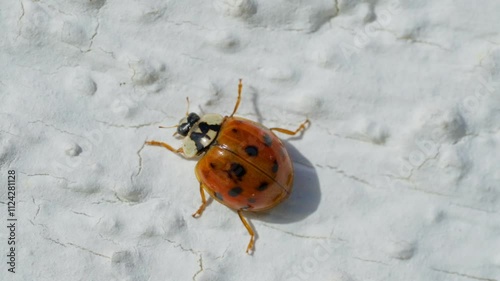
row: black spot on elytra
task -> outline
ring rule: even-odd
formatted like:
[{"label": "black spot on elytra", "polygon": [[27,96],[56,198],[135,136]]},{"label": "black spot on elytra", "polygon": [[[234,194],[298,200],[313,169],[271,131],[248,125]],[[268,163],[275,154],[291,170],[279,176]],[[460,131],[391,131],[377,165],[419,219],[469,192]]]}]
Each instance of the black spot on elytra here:
[{"label": "black spot on elytra", "polygon": [[215,167],[215,164],[211,162],[209,164],[212,169],[216,168]]},{"label": "black spot on elytra", "polygon": [[216,124],[212,125],[208,125],[206,122],[202,122],[198,124],[198,126],[201,132],[192,132],[190,136],[191,140],[195,143],[197,151],[200,152],[204,150],[206,148],[202,145],[201,141],[203,138],[207,138],[208,140],[212,139],[207,135],[210,130],[217,132],[220,130],[220,125]]},{"label": "black spot on elytra", "polygon": [[249,203],[255,203],[256,201],[256,199],[254,198],[248,198],[247,201]]},{"label": "black spot on elytra", "polygon": [[233,128],[230,130],[234,133],[238,133],[238,130],[235,128]]},{"label": "black spot on elytra", "polygon": [[263,138],[264,142],[264,144],[268,147],[270,147],[272,144],[272,140],[271,136],[267,135],[269,134],[264,134]]},{"label": "black spot on elytra", "polygon": [[278,167],[279,167],[277,162],[276,159],[273,163],[272,172],[275,173],[278,171]]},{"label": "black spot on elytra", "polygon": [[214,194],[216,198],[222,201],[224,200],[222,195],[220,193],[216,192]]},{"label": "black spot on elytra", "polygon": [[258,150],[256,146],[248,146],[245,148],[245,152],[246,152],[248,156],[257,156],[258,154]]},{"label": "black spot on elytra", "polygon": [[238,187],[233,187],[230,191],[229,189],[228,195],[232,197],[236,197],[240,194],[242,193],[243,189],[241,187],[237,186]]},{"label": "black spot on elytra", "polygon": [[257,188],[258,191],[263,191],[267,189],[268,187],[268,183],[266,182],[262,182]]},{"label": "black spot on elytra", "polygon": [[231,166],[229,172],[230,176],[233,175],[239,179],[237,180],[241,180],[241,178],[246,174],[246,170],[241,164],[237,163],[231,163]]}]

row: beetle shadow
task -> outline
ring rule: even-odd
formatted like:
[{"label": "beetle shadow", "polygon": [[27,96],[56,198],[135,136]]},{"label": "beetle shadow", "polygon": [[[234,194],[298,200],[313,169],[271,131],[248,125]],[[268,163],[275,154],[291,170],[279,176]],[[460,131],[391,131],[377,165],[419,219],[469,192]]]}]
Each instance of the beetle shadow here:
[{"label": "beetle shadow", "polygon": [[261,213],[244,213],[249,218],[271,223],[286,224],[301,221],[316,211],[320,203],[321,195],[319,180],[316,170],[309,160],[305,157],[293,146],[288,141],[283,141],[287,149],[294,164],[294,182],[292,192],[289,198],[274,208]]},{"label": "beetle shadow", "polygon": [[257,118],[257,120],[256,121],[261,124],[263,124],[263,118],[258,106],[259,100],[259,96],[257,93],[256,89],[255,89],[251,87],[249,88],[253,91],[251,91],[251,99],[255,114],[256,114]]}]

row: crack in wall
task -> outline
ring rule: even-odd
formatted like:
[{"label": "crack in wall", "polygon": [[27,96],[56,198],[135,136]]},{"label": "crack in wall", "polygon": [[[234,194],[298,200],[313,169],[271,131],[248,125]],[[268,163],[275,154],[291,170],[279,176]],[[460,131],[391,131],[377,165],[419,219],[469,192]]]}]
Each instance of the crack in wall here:
[{"label": "crack in wall", "polygon": [[144,148],[146,144],[146,142],[144,141],[141,147],[136,153],[139,159],[139,167],[137,172],[136,173],[131,175],[130,180],[132,182],[134,181],[134,177],[135,178],[142,172],[143,164],[143,159],[141,155],[141,152]]},{"label": "crack in wall", "polygon": [[307,235],[297,234],[289,231],[283,230],[267,224],[263,223],[262,223],[258,225],[262,225],[268,228],[270,228],[295,237],[305,239],[325,240],[336,240],[344,242],[347,241],[340,238],[335,238],[324,236],[319,236]]},{"label": "crack in wall", "polygon": [[197,272],[193,275],[192,280],[195,281],[197,276],[198,275],[202,272],[203,272],[204,269],[203,264],[203,259],[201,254],[199,254],[198,264],[200,268]]},{"label": "crack in wall", "polygon": [[437,43],[429,41],[416,38],[411,34],[404,35],[400,35],[398,34],[394,31],[388,29],[382,28],[377,28],[376,31],[383,31],[392,34],[395,38],[396,40],[405,41],[412,43],[424,44],[427,45],[439,48],[440,49],[449,52],[453,51]]},{"label": "crack in wall", "polygon": [[427,194],[440,196],[449,198],[454,196],[447,194],[446,194],[428,190],[423,189],[419,188],[416,187],[416,183],[409,177],[399,177],[389,174],[385,174],[385,176],[386,176],[393,179],[407,181],[412,187],[409,188],[405,187],[404,188],[408,190],[412,190],[422,192]]},{"label": "crack in wall", "polygon": [[35,124],[39,123],[45,126],[45,127],[49,127],[55,129],[55,130],[65,134],[68,134],[79,138],[83,138],[89,141],[90,141],[89,139],[84,136],[73,133],[59,128],[52,124],[47,123],[41,120],[37,120],[33,121],[29,121],[26,123],[31,124]]},{"label": "crack in wall", "polygon": [[[165,237],[162,237],[162,239],[173,245],[176,248],[180,248],[181,250],[185,252],[189,252],[197,256],[198,258],[198,262],[199,270],[196,272],[194,274],[192,278],[193,281],[195,281],[195,279],[200,273],[204,271],[203,260],[202,254],[200,251],[196,251],[190,248],[185,248],[182,244],[175,241],[169,239]],[[164,227],[163,230],[165,231]]]},{"label": "crack in wall", "polygon": [[422,166],[430,160],[436,160],[437,158],[440,154],[440,150],[441,146],[438,146],[436,154],[432,157],[428,157],[421,162],[416,168],[413,164],[409,163],[412,167],[410,171],[408,176],[404,177],[399,177],[392,174],[385,174],[385,176],[395,179],[404,180],[409,182],[415,185],[413,179],[412,181],[413,173],[415,170],[419,170]]},{"label": "crack in wall", "polygon": [[94,120],[99,123],[103,124],[110,127],[120,128],[131,129],[136,129],[160,124],[168,117],[164,117],[161,121],[156,121],[145,123],[134,125],[130,125],[114,124],[106,121],[95,119]]},{"label": "crack in wall", "polygon": [[96,47],[104,53],[111,57],[112,59],[116,60],[116,57],[114,52],[110,51],[107,50],[99,46],[100,47]]},{"label": "crack in wall", "polygon": [[44,239],[49,241],[66,248],[69,246],[76,248],[80,250],[85,251],[91,254],[109,259],[111,259],[111,257],[105,255],[94,251],[92,250],[70,242],[62,242],[59,240],[55,239],[44,233],[42,232],[49,232],[48,227],[44,224],[39,223],[35,223],[31,220],[29,220],[31,224],[35,227],[40,227],[44,230],[43,231],[39,230],[40,237]]},{"label": "crack in wall", "polygon": [[59,241],[49,237],[44,237],[43,235],[42,238],[52,242],[61,246],[62,246],[66,248],[67,246],[63,243],[59,242]]},{"label": "crack in wall", "polygon": [[[132,203],[129,201],[127,201],[120,198],[117,192],[114,192],[114,195],[117,200],[122,203]],[[113,187],[113,191],[115,188],[116,187]]]},{"label": "crack in wall", "polygon": [[49,177],[60,180],[63,180],[67,182],[72,184],[77,183],[72,181],[71,181],[64,177],[60,176],[55,176],[45,173],[40,173],[30,174],[23,172],[19,172],[19,173],[24,175],[28,177],[38,177],[40,176],[45,177]]},{"label": "crack in wall", "polygon": [[202,58],[196,57],[190,54],[186,53],[182,53],[180,54],[190,59],[198,61],[204,62],[206,61]]},{"label": "crack in wall", "polygon": [[[42,235],[41,237],[46,240],[50,241],[66,248],[68,247],[68,245],[73,247],[90,253],[94,255],[95,255],[109,259],[112,259],[109,257],[91,250],[80,246],[70,242],[66,243],[61,242],[58,240],[54,239],[50,237],[46,237]],[[38,225],[40,225],[39,223]]]},{"label": "crack in wall", "polygon": [[115,204],[119,202],[117,201],[113,201],[108,199],[104,199],[100,201],[91,202],[91,204],[95,205],[106,204],[104,203]]},{"label": "crack in wall", "polygon": [[25,10],[24,5],[22,1],[19,1],[21,5],[21,14],[19,18],[18,19],[18,26],[19,28],[18,33],[16,37],[16,41],[21,35],[22,27],[22,21],[21,23],[23,16],[24,18],[25,12]]},{"label": "crack in wall", "polygon": [[389,266],[390,265],[386,263],[381,261],[369,259],[357,257],[355,256],[354,256],[351,258],[365,262],[374,263],[380,264],[385,266]]},{"label": "crack in wall", "polygon": [[91,37],[89,41],[90,41],[87,50],[82,50],[80,49],[81,52],[84,53],[90,52],[92,49],[92,48],[94,41],[95,37],[97,36],[99,32],[100,24],[99,18],[97,18],[97,24],[94,30],[94,34]]},{"label": "crack in wall", "polygon": [[19,135],[17,135],[8,131],[2,130],[0,130],[1,133],[5,133],[10,135],[13,136],[18,137],[22,137]]},{"label": "crack in wall", "polygon": [[427,194],[440,196],[443,197],[451,198],[455,197],[449,194],[440,193],[435,191],[432,191],[416,187],[415,183],[412,182],[411,185],[413,186],[407,189],[418,191]]},{"label": "crack in wall", "polygon": [[83,212],[79,212],[72,210],[71,211],[71,212],[78,215],[82,215],[88,217],[94,217]]},{"label": "crack in wall", "polygon": [[463,277],[476,280],[485,281],[498,281],[498,279],[488,278],[480,277],[467,274],[463,273],[445,270],[437,268],[432,267],[430,268],[434,271],[452,275]]},{"label": "crack in wall", "polygon": [[431,46],[438,47],[438,48],[448,52],[451,52],[451,49],[446,48],[441,45],[440,44],[424,40],[414,38],[410,36],[403,36],[395,39],[402,40],[406,40],[411,42],[412,43],[416,43],[423,44]]},{"label": "crack in wall", "polygon": [[[96,14],[97,23],[93,34],[89,40],[89,45],[87,49],[88,50],[79,50],[83,53],[86,53],[92,51],[92,45],[93,47],[95,37],[99,34],[100,22],[100,14],[103,7],[106,6],[107,2],[108,1],[103,1],[103,5],[99,7],[98,8]],[[91,8],[89,8],[84,11],[87,12],[92,11]],[[92,1],[93,0],[89,1],[92,2]]]},{"label": "crack in wall", "polygon": [[102,235],[103,234],[98,233],[98,236],[102,238],[102,239],[110,242],[117,246],[121,246],[122,245],[113,240],[109,238]]},{"label": "crack in wall", "polygon": [[336,11],[335,15],[332,17],[337,17],[340,13],[339,0],[335,0],[334,3],[334,4]]},{"label": "crack in wall", "polygon": [[32,199],[33,205],[34,203],[37,207],[37,210],[33,218],[33,221],[36,220],[37,217],[39,213],[41,208],[40,205],[41,204],[37,204],[35,199],[33,196]]},{"label": "crack in wall", "polygon": [[81,246],[75,244],[70,242],[69,242],[65,244],[72,246],[76,248],[87,252],[97,256],[103,257],[109,259],[111,259],[111,257],[107,256],[91,250]]},{"label": "crack in wall", "polygon": [[465,208],[472,210],[473,210],[489,214],[496,214],[499,212],[495,211],[489,210],[479,208],[472,206],[465,205],[456,203],[451,203],[451,205],[454,205],[458,207]]},{"label": "crack in wall", "polygon": [[324,166],[319,164],[316,164],[317,167],[321,168],[325,168],[325,167],[331,170],[333,170],[344,177],[348,178],[361,183],[370,187],[374,188],[378,188],[378,187],[363,179],[353,175],[348,174],[344,171],[340,169],[339,168],[328,164]]}]

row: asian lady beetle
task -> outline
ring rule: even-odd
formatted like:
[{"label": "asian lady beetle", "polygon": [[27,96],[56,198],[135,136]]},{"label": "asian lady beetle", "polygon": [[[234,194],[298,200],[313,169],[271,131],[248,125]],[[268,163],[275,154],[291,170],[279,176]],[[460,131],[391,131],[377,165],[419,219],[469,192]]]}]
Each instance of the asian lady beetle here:
[{"label": "asian lady beetle", "polygon": [[295,131],[279,128],[267,128],[260,124],[244,118],[234,117],[241,101],[242,83],[241,78],[238,87],[238,97],[232,115],[224,117],[218,114],[206,114],[201,117],[195,113],[190,113],[179,122],[176,133],[183,137],[183,147],[175,149],[167,143],[155,141],[149,141],[145,144],[163,147],[186,158],[200,157],[195,169],[195,174],[200,183],[201,207],[191,216],[199,218],[207,204],[205,192],[218,202],[236,211],[251,237],[246,252],[248,253],[253,250],[255,234],[252,228],[242,214],[243,211],[256,212],[267,210],[276,206],[287,198],[291,194],[294,174],[292,162],[284,145],[272,131],[280,132],[289,135],[294,135],[305,129],[310,120],[304,121]]}]

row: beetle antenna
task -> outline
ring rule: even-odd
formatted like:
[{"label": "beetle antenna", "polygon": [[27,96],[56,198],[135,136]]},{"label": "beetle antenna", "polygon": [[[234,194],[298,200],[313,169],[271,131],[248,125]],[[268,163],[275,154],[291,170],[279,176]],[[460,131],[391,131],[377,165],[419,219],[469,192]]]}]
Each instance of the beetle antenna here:
[{"label": "beetle antenna", "polygon": [[171,128],[178,127],[178,125],[175,125],[171,126],[160,126],[158,127],[164,129],[167,128]]},{"label": "beetle antenna", "polygon": [[239,106],[241,99],[242,87],[243,87],[242,83],[242,79],[240,77],[238,87],[238,95],[236,103],[232,113],[230,116],[231,117],[235,114]]},{"label": "beetle antenna", "polygon": [[189,97],[186,97],[187,105],[186,116],[190,115],[189,114],[189,110],[190,104]]}]

